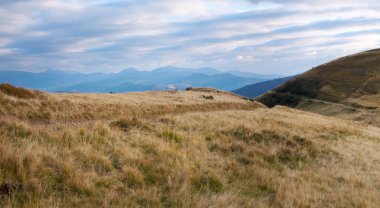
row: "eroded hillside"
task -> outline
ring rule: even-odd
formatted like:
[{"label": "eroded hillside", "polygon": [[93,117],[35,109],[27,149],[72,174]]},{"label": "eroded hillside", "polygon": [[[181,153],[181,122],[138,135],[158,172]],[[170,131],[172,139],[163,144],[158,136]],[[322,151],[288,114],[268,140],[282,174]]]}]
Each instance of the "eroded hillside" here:
[{"label": "eroded hillside", "polygon": [[282,107],[269,109],[227,93],[203,90],[177,93],[155,92],[117,95],[51,94],[33,92],[33,98],[19,98],[15,95],[1,93],[0,150],[0,203],[2,207],[378,207],[380,191],[380,132],[378,128]]}]

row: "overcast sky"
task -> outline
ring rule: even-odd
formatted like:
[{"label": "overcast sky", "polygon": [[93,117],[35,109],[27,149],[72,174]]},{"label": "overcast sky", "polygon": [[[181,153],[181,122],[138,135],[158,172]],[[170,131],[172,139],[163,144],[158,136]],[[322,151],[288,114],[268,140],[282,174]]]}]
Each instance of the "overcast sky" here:
[{"label": "overcast sky", "polygon": [[168,65],[184,67],[212,67],[223,70],[238,70],[270,74],[295,74],[309,69],[314,66],[341,56],[369,49],[380,47],[380,0],[315,0],[311,1],[291,0],[176,0],[55,0],[0,0],[0,70],[42,71],[49,69],[57,69],[86,72],[115,72],[131,67],[146,70]]}]

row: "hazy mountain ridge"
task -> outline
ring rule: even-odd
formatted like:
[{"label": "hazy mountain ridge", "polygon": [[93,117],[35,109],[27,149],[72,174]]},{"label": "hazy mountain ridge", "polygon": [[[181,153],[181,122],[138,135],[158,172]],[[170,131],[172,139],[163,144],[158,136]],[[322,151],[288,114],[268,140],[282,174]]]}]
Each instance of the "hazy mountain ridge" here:
[{"label": "hazy mountain ridge", "polygon": [[263,75],[245,72],[232,71],[230,72],[222,72],[212,68],[204,68],[194,69],[169,66],[155,69],[151,71],[140,71],[134,68],[130,68],[117,73],[99,73],[87,74],[55,70],[51,70],[43,72],[35,73],[19,71],[0,71],[0,83],[9,83],[16,86],[49,91],[54,92],[107,92],[111,91],[120,92],[138,91],[155,90],[157,86],[170,84],[182,89],[190,86],[195,87],[212,87],[224,90],[232,90],[250,84],[259,82],[277,75]]},{"label": "hazy mountain ridge", "polygon": [[96,80],[103,79],[107,76],[109,76],[109,74],[96,73],[90,74],[75,73],[56,70],[48,70],[48,71],[37,73],[28,72],[20,71],[0,71],[0,82],[5,83],[9,83],[17,86],[43,90],[50,90],[54,88],[67,87],[65,86],[76,84],[82,82],[94,81]]},{"label": "hazy mountain ridge", "polygon": [[274,89],[274,88],[279,86],[289,80],[295,77],[296,76],[288,76],[290,77],[286,77],[270,80],[261,82],[249,85],[243,87],[232,91],[232,92],[245,97],[250,98],[254,98],[263,94],[270,90]]}]

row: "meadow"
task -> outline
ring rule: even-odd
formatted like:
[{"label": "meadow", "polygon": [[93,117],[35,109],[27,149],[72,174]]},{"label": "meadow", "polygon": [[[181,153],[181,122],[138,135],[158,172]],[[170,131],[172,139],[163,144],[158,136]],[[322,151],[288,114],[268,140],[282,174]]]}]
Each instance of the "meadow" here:
[{"label": "meadow", "polygon": [[176,92],[153,92],[118,94],[51,94],[14,88],[7,90],[0,90],[0,207],[7,207],[379,207],[380,200],[380,129],[371,125],[329,117],[278,106],[270,109],[259,103],[228,93],[215,90],[204,89]]}]

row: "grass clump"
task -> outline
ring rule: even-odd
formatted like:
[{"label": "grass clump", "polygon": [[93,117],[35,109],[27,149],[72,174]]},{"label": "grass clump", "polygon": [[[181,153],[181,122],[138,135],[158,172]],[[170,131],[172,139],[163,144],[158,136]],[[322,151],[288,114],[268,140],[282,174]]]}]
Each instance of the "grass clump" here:
[{"label": "grass clump", "polygon": [[220,193],[223,189],[223,184],[216,176],[212,175],[203,175],[205,176],[197,177],[192,179],[191,183],[195,191],[197,191],[201,193],[205,193],[209,192],[214,193]]},{"label": "grass clump", "polygon": [[144,184],[144,177],[139,170],[131,167],[124,167],[123,170],[123,175],[122,182],[126,184],[127,184],[128,187],[133,188],[139,188],[143,186]]},{"label": "grass clump", "polygon": [[0,126],[3,128],[0,128],[0,134],[2,131],[2,129],[6,131],[7,135],[11,135],[15,137],[21,138],[25,138],[29,137],[32,133],[32,131],[28,129],[21,124],[13,123],[2,122],[4,121],[0,122]]},{"label": "grass clump", "polygon": [[297,151],[293,151],[290,149],[282,149],[277,155],[278,160],[282,163],[289,164],[291,168],[293,168],[300,167],[302,163],[303,163],[306,161],[307,157],[307,155],[303,154],[302,153]]},{"label": "grass clump", "polygon": [[160,185],[164,184],[167,180],[168,172],[168,170],[164,168],[160,165],[155,164],[161,161],[152,161],[143,159],[137,162],[137,164],[138,170],[142,173],[144,180],[145,183],[149,185]]},{"label": "grass clump", "polygon": [[239,163],[245,165],[251,165],[253,162],[252,158],[257,153],[249,153],[245,154],[245,149],[251,149],[257,152],[262,152],[262,149],[273,149],[269,152],[266,152],[263,156],[264,161],[270,166],[282,168],[287,167],[293,169],[302,167],[303,164],[315,158],[320,152],[313,142],[309,139],[296,135],[291,136],[285,135],[281,135],[272,130],[261,130],[259,133],[244,126],[238,126],[238,127],[221,132],[228,138],[233,138],[235,142],[243,142],[247,144],[246,148],[237,143],[233,143],[228,149],[219,144],[213,144],[208,146],[210,151],[226,153],[235,153]]},{"label": "grass clump", "polygon": [[256,132],[242,125],[242,126],[237,127],[226,131],[222,131],[222,134],[233,137],[234,138],[238,140],[240,140],[246,143],[250,143],[254,142],[259,143],[279,142],[288,140],[287,139],[287,138],[276,133],[276,132],[269,130],[264,130],[260,132]]},{"label": "grass clump", "polygon": [[209,151],[212,152],[219,152],[224,154],[228,154],[229,152],[229,150],[221,145],[214,143],[210,143],[209,145],[208,143],[208,147],[207,145]]},{"label": "grass clump", "polygon": [[143,123],[136,118],[134,118],[129,120],[127,119],[123,119],[111,122],[110,125],[111,128],[118,128],[122,130],[127,132],[134,128],[142,130],[145,130],[150,131],[151,129],[148,125]]},{"label": "grass clump", "polygon": [[0,92],[1,92],[10,96],[13,96],[18,98],[27,99],[34,98],[35,96],[35,94],[29,90],[25,89],[26,88],[21,88],[15,87],[9,84],[0,84]]},{"label": "grass clump", "polygon": [[180,143],[183,139],[184,138],[174,132],[170,130],[164,130],[160,135],[160,137],[166,139],[170,141],[175,141],[173,142]]}]

